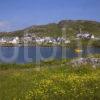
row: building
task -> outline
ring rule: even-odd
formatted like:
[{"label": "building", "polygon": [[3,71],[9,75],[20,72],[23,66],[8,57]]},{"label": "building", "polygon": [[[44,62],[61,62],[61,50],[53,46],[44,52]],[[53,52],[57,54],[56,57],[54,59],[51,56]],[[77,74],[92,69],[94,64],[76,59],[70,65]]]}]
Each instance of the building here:
[{"label": "building", "polygon": [[10,41],[9,42],[9,43],[16,44],[20,43],[19,42],[19,37],[15,37]]},{"label": "building", "polygon": [[94,39],[95,38],[94,35],[88,32],[83,32],[85,33],[77,33],[76,36],[77,38],[84,39]]}]

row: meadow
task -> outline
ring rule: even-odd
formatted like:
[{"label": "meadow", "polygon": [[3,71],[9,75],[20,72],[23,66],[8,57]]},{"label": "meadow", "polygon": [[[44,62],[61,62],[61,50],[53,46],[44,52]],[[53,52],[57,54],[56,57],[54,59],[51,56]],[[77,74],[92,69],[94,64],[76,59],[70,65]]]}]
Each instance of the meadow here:
[{"label": "meadow", "polygon": [[74,68],[70,65],[69,65],[65,62],[69,62],[66,60],[62,60],[64,61],[51,61],[43,62],[39,65],[31,64],[0,64],[0,100],[100,100],[100,68],[95,68],[97,69],[92,68],[91,65],[85,65],[78,67],[74,67]]}]

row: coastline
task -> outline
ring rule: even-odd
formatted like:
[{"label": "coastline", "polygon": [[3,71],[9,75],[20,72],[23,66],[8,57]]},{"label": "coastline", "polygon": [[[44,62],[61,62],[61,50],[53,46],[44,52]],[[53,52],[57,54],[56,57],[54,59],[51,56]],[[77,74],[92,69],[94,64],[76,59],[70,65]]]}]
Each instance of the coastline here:
[{"label": "coastline", "polygon": [[100,45],[99,41],[100,42],[99,40],[90,40],[92,41],[89,40],[71,40],[71,42],[66,44],[62,42],[63,43],[57,44],[50,43],[52,44],[48,43],[40,43],[42,44],[34,43],[26,43],[28,44],[20,43],[16,44],[8,43],[1,44],[0,42],[0,46],[3,47],[18,47],[16,46],[21,47],[27,47],[27,46],[31,47],[35,46],[46,47],[54,47],[58,46],[61,47],[65,47],[74,48],[78,46],[79,44],[78,45],[79,41],[80,41],[80,46],[83,47],[98,47],[99,49]]}]

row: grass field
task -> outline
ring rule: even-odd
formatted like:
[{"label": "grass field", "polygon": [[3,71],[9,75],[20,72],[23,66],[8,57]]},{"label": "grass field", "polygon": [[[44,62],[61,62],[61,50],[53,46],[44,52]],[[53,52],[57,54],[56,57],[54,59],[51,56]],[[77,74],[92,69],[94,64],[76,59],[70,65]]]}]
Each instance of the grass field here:
[{"label": "grass field", "polygon": [[94,69],[90,66],[89,65],[85,66],[81,66],[77,68],[72,68],[72,67],[67,65],[65,60],[61,63],[60,61],[56,61],[52,62],[52,61],[50,62],[45,62],[40,65],[41,66],[37,66],[30,64],[24,64],[20,65],[16,64],[1,64],[0,67],[0,100],[100,100],[100,68]]}]

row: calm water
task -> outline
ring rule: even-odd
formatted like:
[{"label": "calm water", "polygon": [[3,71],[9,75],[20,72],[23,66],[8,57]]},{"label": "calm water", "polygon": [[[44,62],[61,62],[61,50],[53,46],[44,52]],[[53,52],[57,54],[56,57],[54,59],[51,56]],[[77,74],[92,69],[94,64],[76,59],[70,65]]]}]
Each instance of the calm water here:
[{"label": "calm water", "polygon": [[[38,62],[42,60],[54,59],[69,58],[74,58],[78,56],[79,54],[76,53],[74,49],[70,48],[54,47],[0,47],[0,61],[5,63],[7,62],[12,63],[16,62],[14,63],[23,63],[34,62]],[[100,48],[98,48],[94,47],[96,48],[90,48],[86,49],[86,48],[83,50],[82,55],[93,54],[97,54],[99,53],[100,55]]]}]

